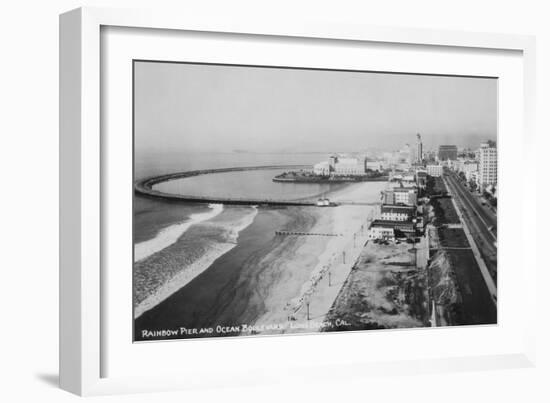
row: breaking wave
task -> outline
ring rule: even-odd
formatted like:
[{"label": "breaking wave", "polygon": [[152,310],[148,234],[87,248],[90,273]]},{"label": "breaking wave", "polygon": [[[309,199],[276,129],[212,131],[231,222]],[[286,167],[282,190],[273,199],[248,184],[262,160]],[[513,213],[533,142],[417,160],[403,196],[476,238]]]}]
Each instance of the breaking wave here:
[{"label": "breaking wave", "polygon": [[153,308],[186,285],[212,265],[214,261],[232,249],[237,245],[237,240],[240,232],[249,226],[254,220],[258,212],[256,207],[252,207],[250,212],[236,220],[221,222],[213,222],[207,224],[219,228],[223,241],[219,242],[209,242],[206,252],[189,264],[184,266],[174,275],[168,280],[162,284],[158,284],[151,292],[148,296],[135,306],[134,311],[135,320],[145,312]]},{"label": "breaking wave", "polygon": [[137,262],[146,258],[157,252],[162,250],[173,244],[193,225],[213,218],[220,214],[223,210],[223,204],[209,204],[211,211],[200,213],[190,215],[189,219],[181,223],[175,224],[160,230],[156,236],[149,240],[139,243],[134,246],[134,262]]}]

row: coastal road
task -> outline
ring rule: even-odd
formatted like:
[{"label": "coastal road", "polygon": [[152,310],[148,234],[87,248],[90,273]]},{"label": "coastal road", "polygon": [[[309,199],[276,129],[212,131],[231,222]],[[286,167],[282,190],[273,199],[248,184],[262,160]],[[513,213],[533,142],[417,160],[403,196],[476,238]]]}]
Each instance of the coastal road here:
[{"label": "coastal road", "polygon": [[475,242],[486,265],[490,272],[492,278],[496,283],[497,273],[497,220],[496,215],[485,206],[461,184],[456,176],[452,173],[446,172],[443,177],[444,182],[451,193],[463,217],[471,232]]},{"label": "coastal road", "polygon": [[455,173],[449,173],[446,177],[454,186],[457,193],[468,207],[471,208],[473,213],[477,215],[479,219],[492,235],[495,242],[497,239],[497,215],[487,206],[483,206],[478,197],[474,196],[459,180]]}]

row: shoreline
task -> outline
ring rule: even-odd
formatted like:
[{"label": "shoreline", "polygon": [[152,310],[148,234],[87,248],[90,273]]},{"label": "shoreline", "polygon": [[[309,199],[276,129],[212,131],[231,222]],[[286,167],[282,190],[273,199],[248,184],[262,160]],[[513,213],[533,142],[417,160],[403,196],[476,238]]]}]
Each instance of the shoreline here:
[{"label": "shoreline", "polygon": [[211,219],[223,212],[223,205],[217,204],[209,204],[210,211],[199,213],[191,214],[187,220],[174,224],[162,229],[151,239],[134,244],[134,263],[138,262],[168,247],[176,242],[191,226]]},{"label": "shoreline", "polygon": [[[197,328],[247,325],[247,330],[240,330],[227,334],[179,335],[171,338],[183,339],[201,337],[312,332],[319,332],[323,323],[316,324],[313,320],[321,322],[329,310],[366,240],[367,232],[366,219],[376,210],[374,205],[347,205],[326,209],[311,207],[274,207],[258,208],[258,213],[251,224],[238,235],[238,244],[219,257],[185,286],[177,290],[163,301],[136,319],[135,334],[136,340],[161,340],[167,337],[142,338],[139,330],[164,329],[174,327]],[[327,196],[342,199],[356,197],[370,201],[378,200],[379,194],[385,183],[364,182],[350,185]],[[343,236],[325,236],[275,235],[280,230],[314,233],[326,233],[343,234]],[[307,321],[303,296],[310,300],[311,321]],[[341,261],[342,250],[346,250],[346,262]],[[363,234],[356,234],[363,223],[364,227]],[[328,271],[331,271],[331,285],[328,286]],[[288,321],[289,313],[295,315],[295,320]],[[257,331],[264,326],[272,330]],[[279,329],[278,324],[286,325]]]},{"label": "shoreline", "polygon": [[[218,205],[212,207],[212,212],[200,213],[204,216],[209,215],[206,219],[183,223],[178,225],[185,229],[171,245],[163,249],[178,248],[177,242],[181,241],[183,237],[193,236],[188,231],[198,231],[196,225],[205,224],[222,229],[226,233],[224,241],[209,241],[202,254],[192,261],[177,261],[162,270],[166,276],[165,281],[161,281],[153,276],[143,277],[149,271],[143,262],[146,258],[134,261],[134,270],[141,269],[138,273],[134,272],[134,287],[138,286],[135,280],[139,277],[148,284],[148,288],[155,288],[146,295],[138,288],[134,290],[134,319],[138,318],[144,313],[161,303],[190,282],[206,270],[220,257],[237,246],[237,239],[240,233],[252,224],[258,212],[257,208],[250,208],[250,212],[243,216],[236,219],[232,217],[228,222],[226,216],[234,213]],[[153,253],[151,259],[155,260],[159,259],[167,265],[169,257],[157,256]],[[175,258],[187,255],[178,251]],[[225,211],[225,217],[219,215]]]},{"label": "shoreline", "polygon": [[134,183],[134,192],[142,196],[170,201],[217,204],[238,205],[255,205],[278,206],[311,206],[316,204],[312,201],[298,200],[281,200],[221,197],[207,197],[188,195],[183,195],[163,192],[154,189],[154,186],[164,182],[197,176],[218,173],[261,170],[284,169],[311,168],[311,165],[270,165],[268,166],[259,166],[237,167],[196,170],[160,175],[139,180]]},{"label": "shoreline", "polygon": [[[283,278],[278,284],[276,281],[269,285],[272,291],[266,300],[266,312],[255,321],[254,325],[260,328],[275,324],[284,324],[281,328],[253,332],[253,334],[269,334],[314,332],[319,331],[343,283],[349,274],[368,238],[368,221],[374,216],[375,206],[338,206],[333,208],[322,210],[311,231],[319,233],[333,233],[342,235],[321,241],[308,236],[300,237],[302,243],[294,249],[291,257],[272,264],[278,264]],[[377,197],[379,189],[365,189],[373,186],[362,183],[338,191],[334,196],[338,198],[345,198],[370,193],[370,197]],[[297,266],[303,267],[299,272],[292,269]],[[314,262],[310,259],[315,256]]]},{"label": "shoreline", "polygon": [[[310,229],[316,218],[309,212],[305,212],[300,208],[292,207],[283,209],[271,208],[260,208],[252,224],[239,233],[238,241],[235,247],[219,257],[205,270],[184,287],[178,290],[153,308],[135,319],[135,340],[162,340],[166,337],[142,338],[140,330],[149,330],[175,328],[201,328],[219,325],[228,326],[237,326],[243,323],[252,323],[266,311],[264,303],[266,290],[271,282],[266,276],[277,275],[260,263],[268,256],[272,257],[280,251],[288,251],[294,243],[288,238],[274,236],[275,230],[282,228],[293,229]],[[184,335],[176,338],[190,338]]]}]

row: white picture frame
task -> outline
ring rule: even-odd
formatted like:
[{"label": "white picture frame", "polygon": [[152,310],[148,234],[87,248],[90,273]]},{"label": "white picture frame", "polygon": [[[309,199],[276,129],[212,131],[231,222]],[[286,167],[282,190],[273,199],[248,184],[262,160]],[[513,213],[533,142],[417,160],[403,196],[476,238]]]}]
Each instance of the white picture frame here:
[{"label": "white picture frame", "polygon": [[[102,318],[108,314],[102,287],[102,255],[101,209],[105,174],[103,164],[101,108],[101,27],[127,27],[145,29],[191,31],[198,35],[211,32],[276,38],[280,37],[379,43],[474,49],[479,52],[497,50],[521,52],[523,71],[523,133],[517,133],[523,145],[522,160],[527,161],[534,154],[535,42],[534,37],[517,35],[359,26],[321,22],[303,23],[263,20],[234,19],[230,21],[217,21],[189,15],[176,15],[163,11],[82,8],[60,15],[60,384],[63,389],[81,395],[89,395],[138,392],[232,385],[247,385],[259,382],[290,382],[298,374],[311,380],[324,380],[328,369],[336,370],[339,378],[377,374],[395,374],[519,367],[533,366],[535,361],[535,282],[525,281],[521,290],[523,309],[534,314],[525,314],[520,325],[524,339],[520,346],[515,345],[501,354],[452,355],[372,362],[359,355],[351,362],[343,363],[311,364],[306,375],[297,359],[288,364],[283,372],[270,369],[267,361],[263,373],[247,370],[246,364],[216,369],[210,378],[203,376],[190,377],[173,373],[137,376],[104,376],[103,361],[108,354],[102,329],[105,323]],[[523,240],[518,247],[520,252],[526,251],[528,234],[536,232],[534,220],[521,220],[522,225],[515,229]],[[523,277],[536,278],[535,253],[526,254],[521,269]],[[265,339],[249,339],[238,343],[241,348],[259,352]],[[361,343],[366,333],[349,336],[350,343]],[[523,187],[534,189],[534,177],[524,179]],[[309,336],[301,336],[290,343],[303,343]]]}]

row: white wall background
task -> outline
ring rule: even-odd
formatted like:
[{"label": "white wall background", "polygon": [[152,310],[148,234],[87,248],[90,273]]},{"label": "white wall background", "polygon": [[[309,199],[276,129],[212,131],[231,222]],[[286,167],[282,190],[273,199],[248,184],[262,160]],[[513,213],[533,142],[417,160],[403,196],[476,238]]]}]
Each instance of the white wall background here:
[{"label": "white wall background", "polygon": [[[545,184],[549,126],[547,117],[550,109],[550,26],[545,1],[442,0],[350,1],[207,1],[134,1],[10,0],[0,4],[0,166],[3,186],[0,197],[0,400],[7,402],[26,401],[56,402],[75,401],[75,397],[57,389],[58,264],[58,14],[81,5],[120,7],[161,7],[177,5],[193,12],[226,16],[245,13],[250,16],[269,13],[274,20],[310,18],[368,24],[531,34],[537,35],[539,159],[526,169],[526,174],[539,173],[539,184]],[[550,360],[547,291],[548,273],[542,270],[538,282],[540,307],[539,364],[536,369],[516,370],[391,378],[356,379],[344,384],[307,385],[290,389],[271,387],[241,390],[237,389],[135,396],[94,398],[103,401],[153,402],[165,399],[213,401],[320,401],[442,401],[449,402],[480,401],[549,401]],[[540,256],[546,243],[543,229],[548,220],[540,214],[538,237]],[[547,208],[542,202],[549,193],[546,185],[539,188],[540,212]]]}]

